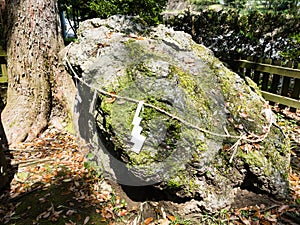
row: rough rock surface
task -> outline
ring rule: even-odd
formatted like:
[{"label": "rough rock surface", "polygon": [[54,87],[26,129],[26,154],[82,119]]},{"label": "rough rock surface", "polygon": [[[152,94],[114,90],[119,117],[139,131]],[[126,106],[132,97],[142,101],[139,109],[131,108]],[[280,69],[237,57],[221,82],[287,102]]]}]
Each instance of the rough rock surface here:
[{"label": "rough rock surface", "polygon": [[[94,19],[86,21],[81,24],[77,41],[66,48],[68,52],[66,63],[83,80],[78,82],[78,91],[76,108],[77,124],[80,135],[90,143],[92,153],[89,158],[95,160],[98,166],[121,184],[128,186],[152,185],[161,191],[171,200],[187,202],[183,213],[201,210],[215,211],[231,204],[238,189],[247,189],[281,198],[286,197],[288,190],[289,156],[289,147],[287,139],[278,127],[272,123],[274,117],[256,87],[250,80],[245,80],[226,68],[207,48],[194,42],[188,34],[171,30],[162,25],[155,28],[145,28],[137,19],[115,16],[106,20]],[[144,101],[144,106],[139,115],[142,119],[140,123],[142,130],[141,134],[146,137],[142,150],[138,154],[132,151],[133,145],[131,139],[132,123],[139,101]],[[269,134],[262,141],[251,143],[265,133]],[[118,96],[105,95],[105,91]],[[244,136],[240,140],[235,136]]]}]

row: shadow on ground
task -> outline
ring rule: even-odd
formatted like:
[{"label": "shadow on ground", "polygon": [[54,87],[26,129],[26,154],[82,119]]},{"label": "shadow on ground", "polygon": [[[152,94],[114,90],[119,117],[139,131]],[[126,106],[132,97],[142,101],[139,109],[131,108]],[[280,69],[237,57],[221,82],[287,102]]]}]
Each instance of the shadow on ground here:
[{"label": "shadow on ground", "polygon": [[56,177],[50,177],[51,183],[44,184],[40,183],[36,183],[30,186],[26,187],[26,179],[24,182],[23,188],[28,190],[11,197],[9,196],[3,197],[0,203],[0,224],[7,224],[21,225],[28,224],[64,224],[94,224],[96,225],[113,224],[112,221],[119,221],[122,225],[122,219],[117,217],[114,211],[114,207],[118,207],[115,199],[116,206],[111,204],[111,198],[116,198],[116,196],[112,196],[109,192],[104,193],[101,200],[97,200],[97,196],[93,192],[90,181],[91,177],[79,177],[75,174],[69,173],[71,172],[67,169],[60,171]]},{"label": "shadow on ground", "polygon": [[[2,84],[0,82],[0,173],[0,196],[2,191],[6,190],[10,190],[10,183],[12,180],[18,168],[11,165],[11,161],[13,157],[8,150],[8,144],[2,122],[1,113],[5,106],[6,96],[6,87],[4,91],[3,90]],[[5,92],[5,96],[3,96],[3,92]]]}]

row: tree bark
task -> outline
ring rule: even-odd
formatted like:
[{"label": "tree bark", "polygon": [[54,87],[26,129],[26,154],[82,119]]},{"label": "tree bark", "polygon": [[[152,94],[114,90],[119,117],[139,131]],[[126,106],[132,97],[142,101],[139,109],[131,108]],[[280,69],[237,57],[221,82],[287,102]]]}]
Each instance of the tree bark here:
[{"label": "tree bark", "polygon": [[57,2],[56,0],[7,0],[5,12],[4,29],[7,45],[8,86],[7,97],[7,104],[2,114],[3,124],[9,145],[22,141],[29,141],[38,135],[41,131],[47,127],[51,116],[69,116],[66,112],[72,110],[69,101],[74,93],[75,88],[71,78],[65,71],[60,62],[58,53],[64,45],[61,33]]}]

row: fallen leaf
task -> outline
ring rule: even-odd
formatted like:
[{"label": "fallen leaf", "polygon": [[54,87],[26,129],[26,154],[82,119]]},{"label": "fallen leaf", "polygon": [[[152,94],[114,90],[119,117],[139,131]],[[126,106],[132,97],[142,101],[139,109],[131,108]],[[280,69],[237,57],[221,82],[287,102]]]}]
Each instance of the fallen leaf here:
[{"label": "fallen leaf", "polygon": [[253,146],[250,144],[245,144],[244,147],[244,151],[247,151],[245,152],[251,151],[251,150]]},{"label": "fallen leaf", "polygon": [[51,212],[45,212],[45,214],[41,217],[44,218],[48,218],[49,217]]},{"label": "fallen leaf", "polygon": [[73,178],[68,178],[63,180],[62,181],[66,183],[67,183],[73,180],[71,179]]},{"label": "fallen leaf", "polygon": [[271,215],[265,219],[269,220],[267,221],[273,222],[277,222],[277,218],[276,217],[278,216],[274,215]]},{"label": "fallen leaf", "polygon": [[65,223],[65,225],[76,225],[76,223],[75,223],[71,220],[69,220],[69,223]]},{"label": "fallen leaf", "polygon": [[39,198],[39,201],[42,203],[46,202],[46,199],[44,198]]},{"label": "fallen leaf", "polygon": [[174,222],[176,220],[175,216],[171,215],[167,215],[167,217],[170,221]]},{"label": "fallen leaf", "polygon": [[121,217],[127,215],[127,210],[123,209],[122,209],[118,211],[118,216]]},{"label": "fallen leaf", "polygon": [[85,219],[83,224],[85,225],[89,222],[90,218],[88,215]]},{"label": "fallen leaf", "polygon": [[260,210],[258,210],[254,213],[253,217],[260,218],[261,218],[261,215]]},{"label": "fallen leaf", "polygon": [[70,216],[74,214],[75,213],[77,212],[74,210],[68,210],[66,213],[67,216]]},{"label": "fallen leaf", "polygon": [[263,220],[265,221],[260,221],[260,224],[265,225],[270,225],[272,224],[268,221],[267,221]]},{"label": "fallen leaf", "polygon": [[80,183],[76,181],[74,183],[76,187],[79,187],[80,185]]},{"label": "fallen leaf", "polygon": [[57,222],[58,221],[58,217],[53,216],[51,219],[52,222]]},{"label": "fallen leaf", "polygon": [[102,209],[102,216],[107,219],[113,218],[113,214],[114,215],[112,210],[108,207],[106,207]]},{"label": "fallen leaf", "polygon": [[243,224],[247,225],[251,225],[251,223],[248,219],[240,217],[240,219],[243,223]]},{"label": "fallen leaf", "polygon": [[162,219],[158,220],[159,224],[162,225],[169,225],[170,223],[170,221],[166,218],[164,219]]},{"label": "fallen leaf", "polygon": [[103,218],[99,221],[102,222],[107,222],[107,219],[105,218]]},{"label": "fallen leaf", "polygon": [[278,212],[280,213],[284,211],[289,208],[289,205],[283,205],[279,207]]},{"label": "fallen leaf", "polygon": [[261,205],[259,206],[261,210],[263,210],[267,207],[263,204],[259,204]]},{"label": "fallen leaf", "polygon": [[[116,97],[115,96],[111,96],[111,97],[105,99],[105,102],[108,103],[113,103],[115,101]],[[113,92],[109,92],[110,94],[114,95],[117,93]]]},{"label": "fallen leaf", "polygon": [[148,217],[150,218],[145,219],[143,223],[146,225],[150,224],[154,219],[152,217]]}]

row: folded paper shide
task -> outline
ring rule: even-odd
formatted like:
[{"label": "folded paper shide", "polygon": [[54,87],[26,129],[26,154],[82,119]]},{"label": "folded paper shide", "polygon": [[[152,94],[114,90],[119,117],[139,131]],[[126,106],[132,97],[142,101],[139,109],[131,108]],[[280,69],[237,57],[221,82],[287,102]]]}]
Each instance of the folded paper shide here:
[{"label": "folded paper shide", "polygon": [[146,138],[145,136],[141,135],[141,132],[143,128],[140,125],[140,123],[142,119],[143,118],[139,117],[140,112],[142,109],[144,102],[142,101],[140,101],[136,110],[135,115],[133,119],[132,123],[134,126],[131,133],[132,139],[131,137],[131,142],[135,143],[134,144],[132,150],[133,151],[138,154],[141,150],[143,145]]}]

